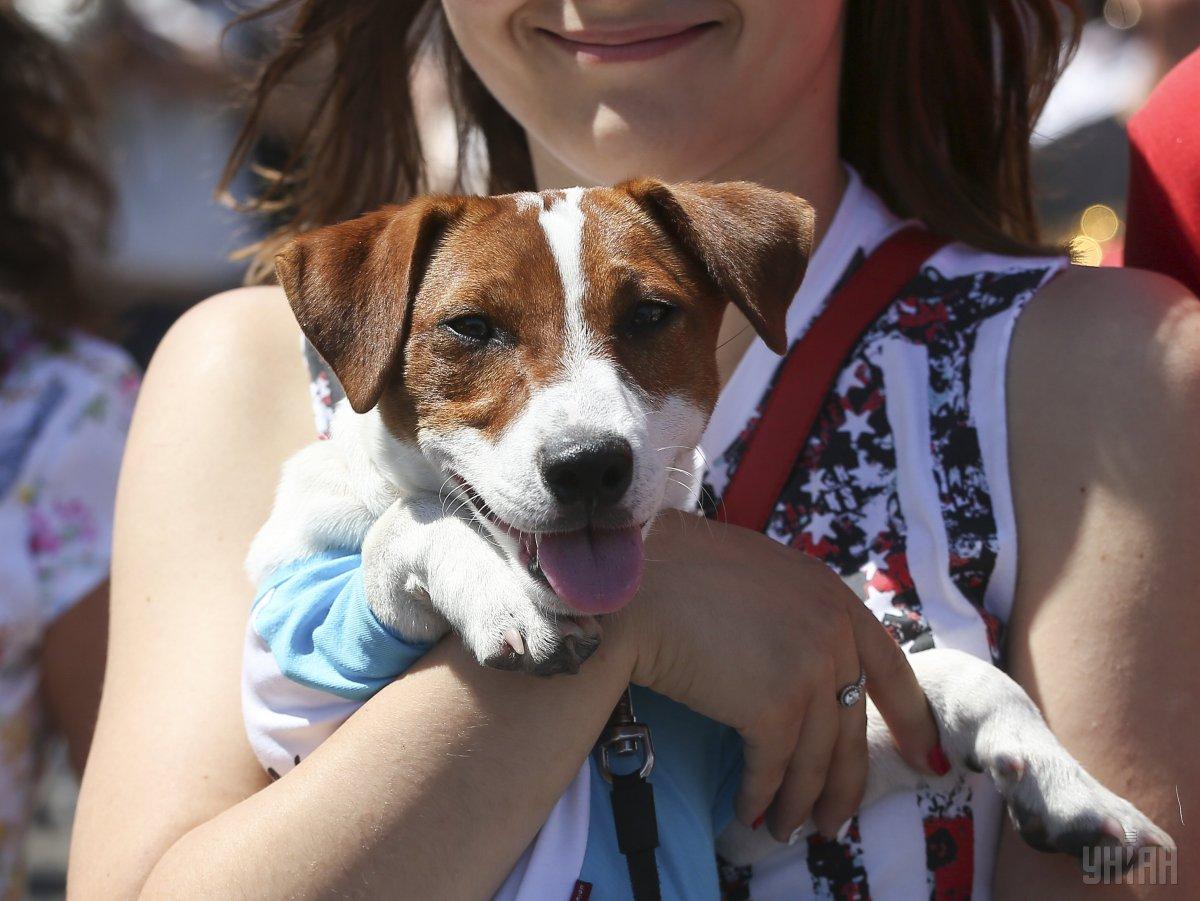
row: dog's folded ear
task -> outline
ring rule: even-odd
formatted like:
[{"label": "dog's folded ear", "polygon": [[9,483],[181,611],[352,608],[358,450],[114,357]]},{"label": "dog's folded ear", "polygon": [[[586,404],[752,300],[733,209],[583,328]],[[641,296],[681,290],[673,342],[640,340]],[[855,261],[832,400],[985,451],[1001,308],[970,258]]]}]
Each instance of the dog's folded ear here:
[{"label": "dog's folded ear", "polygon": [[667,184],[644,177],[620,185],[669,238],[676,242],[715,286],[719,294],[738,307],[772,350],[782,354],[787,346],[786,312],[800,285],[811,252],[815,218],[811,205],[798,197],[745,182]]},{"label": "dog's folded ear", "polygon": [[304,233],[287,244],[275,258],[275,270],[302,331],[339,379],[354,410],[362,414],[376,405],[389,375],[402,365],[402,350],[409,327],[411,308],[427,266],[447,228],[456,220],[465,202],[463,198],[432,196],[419,198],[403,206],[390,206],[356,219]]}]

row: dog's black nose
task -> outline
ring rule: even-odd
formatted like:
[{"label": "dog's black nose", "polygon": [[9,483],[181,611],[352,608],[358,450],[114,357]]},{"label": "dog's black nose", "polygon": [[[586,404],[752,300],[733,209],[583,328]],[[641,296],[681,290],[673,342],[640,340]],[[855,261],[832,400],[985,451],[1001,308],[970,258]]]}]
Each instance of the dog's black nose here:
[{"label": "dog's black nose", "polygon": [[628,441],[615,435],[606,437],[564,439],[544,446],[541,451],[540,466],[543,478],[550,492],[561,504],[581,503],[589,509],[615,503],[622,498],[631,483],[633,466],[632,450]]}]

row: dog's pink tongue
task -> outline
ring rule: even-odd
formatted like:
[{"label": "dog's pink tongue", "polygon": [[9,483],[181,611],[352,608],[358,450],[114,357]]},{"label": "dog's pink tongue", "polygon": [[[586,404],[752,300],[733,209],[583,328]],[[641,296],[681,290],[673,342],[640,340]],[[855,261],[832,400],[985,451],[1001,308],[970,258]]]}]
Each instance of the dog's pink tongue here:
[{"label": "dog's pink tongue", "polygon": [[602,614],[618,610],[631,600],[639,587],[643,575],[644,553],[641,529],[635,525],[623,529],[603,530],[584,529],[572,532],[543,534],[540,538],[537,552],[539,566],[557,595],[571,607],[588,614]]}]

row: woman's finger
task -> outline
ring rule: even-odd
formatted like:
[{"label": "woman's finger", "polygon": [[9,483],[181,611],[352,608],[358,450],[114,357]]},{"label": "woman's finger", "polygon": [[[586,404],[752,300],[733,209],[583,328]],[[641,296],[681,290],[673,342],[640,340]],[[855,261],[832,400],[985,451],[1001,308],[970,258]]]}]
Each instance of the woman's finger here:
[{"label": "woman's finger", "polygon": [[798,721],[793,723],[790,730],[786,729],[785,720],[781,717],[778,725],[767,730],[751,733],[743,733],[743,770],[741,786],[735,804],[735,815],[745,825],[758,829],[769,807],[779,791],[789,766],[799,729]]},{"label": "woman's finger", "polygon": [[803,721],[791,762],[767,819],[771,833],[777,840],[787,842],[795,830],[809,820],[813,807],[824,788],[839,735],[838,708],[835,698],[831,668],[829,677],[816,685]]},{"label": "woman's finger", "polygon": [[938,731],[927,701],[905,654],[868,608],[860,604],[853,604],[850,611],[855,640],[867,680],[866,688],[887,724],[901,754],[908,764],[919,771],[933,773],[939,768],[930,760],[940,746]]},{"label": "woman's finger", "polygon": [[[839,732],[823,790],[813,809],[812,820],[819,831],[826,836],[832,836],[860,807],[865,789],[869,756],[866,735],[866,701],[863,697],[853,707],[845,708],[838,705]],[[840,683],[839,688],[848,684],[853,680]]]}]

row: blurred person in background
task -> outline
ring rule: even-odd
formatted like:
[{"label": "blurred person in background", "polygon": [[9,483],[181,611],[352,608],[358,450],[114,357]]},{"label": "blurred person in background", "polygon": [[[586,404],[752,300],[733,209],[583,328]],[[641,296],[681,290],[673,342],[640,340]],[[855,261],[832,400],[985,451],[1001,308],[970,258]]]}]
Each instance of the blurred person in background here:
[{"label": "blurred person in background", "polygon": [[1200,45],[1200,0],[1087,0],[1088,17],[1078,49],[1052,93],[1033,133],[1035,185],[1038,211],[1048,239],[1070,244],[1076,261],[1090,265],[1121,265],[1126,221],[1126,200],[1130,168],[1126,124],[1170,69]]},{"label": "blurred person in background", "polygon": [[56,46],[18,16],[8,2],[0,3],[0,278],[0,898],[24,896],[23,841],[32,813],[32,797],[49,734],[65,737],[75,771],[82,772],[92,737],[105,663],[111,530],[116,481],[139,376],[129,356],[85,330],[98,321],[86,279],[79,275],[78,257],[103,236],[112,196],[93,156],[94,133],[84,86]]},{"label": "blurred person in background", "polygon": [[[95,102],[93,138],[103,150],[114,201],[105,253],[89,255],[82,263],[96,304],[114,324],[113,334],[143,366],[171,322],[197,299],[239,284],[245,265],[230,259],[234,251],[257,236],[260,225],[227,209],[213,197],[213,188],[239,124],[233,99],[238,76],[228,63],[254,51],[259,36],[250,28],[232,37],[223,55],[220,35],[233,14],[221,0],[15,0],[15,9],[66,52]],[[278,142],[278,128],[268,128],[256,152],[266,155]],[[287,116],[280,112],[279,127],[287,128]]]},{"label": "blurred person in background", "polygon": [[1167,75],[1141,110],[1132,119],[1129,126],[1131,160],[1128,225],[1125,252],[1125,263],[1169,275],[1200,295],[1200,49],[1196,50]]},{"label": "blurred person in background", "polygon": [[[962,641],[1015,676],[1039,703],[1059,738],[1107,785],[1129,796],[1192,853],[1198,842],[1177,811],[1200,791],[1190,752],[1199,738],[1196,584],[1188,568],[1200,516],[1189,489],[1200,481],[1200,311],[1180,285],[1144,273],[1071,269],[1059,249],[1041,242],[1033,213],[1028,148],[1033,119],[1058,70],[1062,4],[1033,0],[972,4],[941,0],[887,4],[833,0],[797,7],[762,0],[612,3],[284,0],[268,8],[284,17],[284,37],[263,71],[234,164],[243,161],[280,89],[309,91],[317,110],[258,200],[279,225],[258,258],[267,272],[273,250],[295,233],[411,197],[429,187],[409,93],[412,60],[431,37],[441,37],[464,147],[485,163],[489,191],[566,187],[652,173],[669,180],[743,178],[802,195],[816,206],[821,231],[806,283],[834,283],[905,217],[957,239],[924,273],[904,334],[889,333],[907,368],[865,350],[826,407],[811,457],[797,462],[781,538],[863,583],[867,601],[909,651]],[[294,319],[279,288],[259,286],[209,299],[179,321],[154,358],[131,441],[118,513],[110,670],[72,847],[71,890],[80,898],[174,895],[487,897],[503,882],[585,757],[629,678],[704,712],[718,695],[738,699],[734,728],[805,707],[829,686],[793,668],[800,659],[825,672],[861,651],[852,635],[819,629],[862,603],[769,537],[723,525],[691,530],[667,520],[651,537],[651,556],[689,560],[677,579],[653,576],[629,614],[614,620],[597,655],[571,680],[537,681],[482,669],[452,640],[440,642],[407,676],[386,686],[300,766],[275,783],[261,770],[244,735],[239,686],[250,587],[242,567],[247,545],[267,515],[282,460],[312,439],[310,388]],[[826,837],[797,844],[735,879],[750,896],[927,897],[1089,897],[1073,861],[1035,854],[1006,829],[986,787],[966,783],[950,797],[896,796],[851,818],[860,784],[861,723],[840,721],[833,756],[806,758],[820,777],[770,808],[772,834],[812,807]],[[774,362],[731,313],[721,363],[733,432],[755,414]],[[630,30],[681,25],[699,30],[662,53],[628,47]],[[925,585],[906,559],[952,538]],[[935,499],[914,514],[897,500],[896,485]],[[893,406],[896,396],[939,407],[915,417]],[[605,40],[629,51],[624,63],[597,62]],[[784,645],[785,624],[807,626],[803,642]],[[897,447],[922,462],[897,472]],[[840,451],[864,464],[854,470],[828,458]],[[883,502],[861,510],[863,483]],[[736,458],[736,442],[718,449],[720,466]],[[1157,889],[1129,885],[1114,892],[1129,898]],[[807,724],[789,717],[784,731],[794,739]],[[965,610],[962,632],[941,626]]]}]

